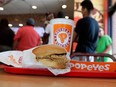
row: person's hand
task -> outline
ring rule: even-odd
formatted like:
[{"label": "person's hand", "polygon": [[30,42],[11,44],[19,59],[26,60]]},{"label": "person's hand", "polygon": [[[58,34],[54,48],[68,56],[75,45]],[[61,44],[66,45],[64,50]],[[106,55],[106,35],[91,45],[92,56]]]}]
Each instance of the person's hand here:
[{"label": "person's hand", "polygon": [[43,43],[42,39],[40,39],[40,45],[44,44]]}]

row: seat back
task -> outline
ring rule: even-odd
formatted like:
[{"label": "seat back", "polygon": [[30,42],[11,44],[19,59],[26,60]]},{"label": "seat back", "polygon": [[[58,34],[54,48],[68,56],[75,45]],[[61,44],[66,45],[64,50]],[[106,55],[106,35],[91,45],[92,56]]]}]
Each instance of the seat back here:
[{"label": "seat back", "polygon": [[100,56],[102,62],[104,62],[104,57],[108,57],[112,59],[115,63],[116,62],[116,58],[112,55],[104,53],[98,53],[94,54],[88,53],[73,53],[71,56],[71,58],[73,58],[77,56],[78,58],[79,56],[79,61],[82,61],[83,56],[87,58],[86,59],[87,61],[91,61],[89,59],[91,55],[94,59],[94,62],[97,62],[97,60]]}]

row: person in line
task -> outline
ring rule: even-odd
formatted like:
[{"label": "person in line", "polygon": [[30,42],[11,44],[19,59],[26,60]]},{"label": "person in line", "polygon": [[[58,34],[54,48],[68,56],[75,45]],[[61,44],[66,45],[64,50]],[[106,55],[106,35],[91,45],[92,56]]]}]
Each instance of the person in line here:
[{"label": "person in line", "polygon": [[39,35],[34,29],[35,22],[34,19],[30,18],[29,18],[26,23],[26,26],[21,27],[18,31],[14,38],[14,43],[13,48],[16,50],[20,50],[21,51],[26,50],[32,48],[36,46],[39,46],[41,43],[41,39]]},{"label": "person in line", "polygon": [[12,50],[13,44],[13,39],[15,35],[13,31],[12,31],[8,25],[9,23],[7,19],[3,18],[2,20],[1,18],[0,25],[0,52],[5,51]]},{"label": "person in line", "polygon": [[[44,41],[42,41],[46,43],[44,44],[51,44],[52,43],[51,40],[51,34],[49,34],[53,31],[51,31],[52,27],[51,29],[51,24],[48,24],[45,29],[45,32],[44,37],[46,38],[46,42]],[[63,11],[59,11],[57,14],[57,18],[64,18],[65,16],[64,12]]]},{"label": "person in line", "polygon": [[[46,17],[45,26],[45,30],[46,32],[46,27],[49,27],[50,23],[50,20],[53,19],[54,19],[54,14],[49,12],[50,13],[46,13]],[[42,40],[43,42],[43,44],[48,44],[48,41],[49,33],[44,32]]]},{"label": "person in line", "polygon": [[[112,40],[108,35],[104,35],[104,31],[100,26],[99,33],[99,37],[98,44],[96,50],[97,53],[103,53],[112,54]],[[104,58],[104,62],[112,62],[114,61],[110,58],[106,57]],[[102,61],[101,58],[97,58],[99,59],[96,61],[101,62]]]},{"label": "person in line", "polygon": [[94,7],[91,1],[89,0],[84,0],[82,3],[81,1],[82,11],[83,18],[78,21],[75,28],[74,35],[74,40],[77,39],[76,42],[77,40],[78,45],[76,47],[75,53],[95,53],[97,45],[98,37],[99,29],[98,22],[94,19],[91,17],[92,12],[94,8]]},{"label": "person in line", "polygon": [[50,12],[49,12],[45,14],[46,19],[45,23],[45,27],[49,24],[51,19],[54,19],[54,14]]}]

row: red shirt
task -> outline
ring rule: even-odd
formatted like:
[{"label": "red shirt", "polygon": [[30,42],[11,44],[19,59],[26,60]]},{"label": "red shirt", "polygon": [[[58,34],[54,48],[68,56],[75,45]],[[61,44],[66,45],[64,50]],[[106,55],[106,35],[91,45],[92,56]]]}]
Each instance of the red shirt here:
[{"label": "red shirt", "polygon": [[18,50],[22,50],[21,51],[29,49],[34,47],[40,45],[40,37],[38,33],[36,32],[32,26],[23,26],[25,27],[21,27],[18,31],[14,38],[14,40],[17,40],[19,42],[16,49]]}]

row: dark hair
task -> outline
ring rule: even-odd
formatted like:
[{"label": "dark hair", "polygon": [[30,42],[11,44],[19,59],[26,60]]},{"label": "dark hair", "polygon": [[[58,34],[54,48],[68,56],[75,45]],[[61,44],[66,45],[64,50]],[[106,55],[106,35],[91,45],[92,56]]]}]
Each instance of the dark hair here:
[{"label": "dark hair", "polygon": [[44,14],[46,15],[44,16],[49,17],[47,16],[51,14],[52,13],[48,12]]},{"label": "dark hair", "polygon": [[109,16],[112,16],[116,10],[116,3],[115,1],[114,5],[109,8],[108,12]]},{"label": "dark hair", "polygon": [[52,14],[55,15],[51,12],[46,12],[48,13],[45,13],[46,18],[47,17]]},{"label": "dark hair", "polygon": [[0,24],[0,26],[8,27],[9,22],[8,21],[6,18],[2,18],[4,19],[1,19]]},{"label": "dark hair", "polygon": [[94,9],[94,7],[91,1],[89,0],[83,0],[85,1],[81,2],[81,6],[84,8],[88,8],[87,9],[89,13]]},{"label": "dark hair", "polygon": [[65,18],[65,13],[63,11],[59,11],[57,15],[57,18]]}]

